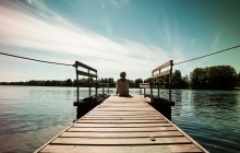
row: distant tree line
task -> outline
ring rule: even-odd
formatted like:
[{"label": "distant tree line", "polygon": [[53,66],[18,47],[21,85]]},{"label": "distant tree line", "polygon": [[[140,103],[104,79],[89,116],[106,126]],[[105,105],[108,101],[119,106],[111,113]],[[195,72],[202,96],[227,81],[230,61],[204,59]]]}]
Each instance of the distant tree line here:
[{"label": "distant tree line", "polygon": [[[17,85],[34,86],[64,86],[66,87],[77,86],[77,81],[75,80],[68,79],[64,80],[32,80],[24,82],[23,81],[17,82],[0,82],[0,85]],[[101,83],[109,83],[109,87],[115,87],[116,83],[117,82],[113,79],[115,78],[101,78],[96,82]],[[82,85],[84,87],[85,85],[86,87],[88,83],[93,83],[96,81],[92,78],[81,78],[78,83]],[[139,83],[141,83],[144,81],[140,78],[133,80],[129,80],[131,89],[132,88],[137,88],[139,87]]]},{"label": "distant tree line", "polygon": [[[183,89],[187,88],[198,89],[219,89],[221,90],[234,89],[234,87],[240,87],[240,72],[237,74],[236,70],[232,67],[230,66],[222,65],[220,66],[215,66],[203,68],[195,68],[190,74],[190,79],[187,75],[183,77],[182,78],[181,71],[179,70],[174,70],[176,71],[172,74],[171,81],[172,82],[171,87],[177,89]],[[162,88],[168,88],[169,86],[168,82],[169,82],[169,76],[165,76],[155,81],[163,82]],[[149,79],[144,80],[144,82],[153,82],[152,78],[147,78]]]},{"label": "distant tree line", "polygon": [[34,86],[73,86],[73,83],[71,79],[66,79],[68,80],[59,81],[61,80],[32,80],[24,82],[23,81],[17,82],[0,82],[0,85],[19,85]]},{"label": "distant tree line", "polygon": [[240,74],[237,74],[236,70],[232,67],[223,65],[224,66],[215,66],[203,68],[197,68],[190,74],[191,80],[191,88],[196,89],[234,89],[235,86],[239,85],[240,78]]},{"label": "distant tree line", "polygon": [[[171,87],[177,89],[184,89],[188,88],[197,89],[234,89],[234,87],[240,87],[240,72],[237,74],[236,70],[233,67],[229,66],[221,65],[223,66],[215,66],[203,68],[195,68],[190,74],[190,79],[187,75],[183,77],[182,78],[181,71],[179,70],[175,70],[172,75],[171,80],[172,84]],[[62,81],[56,80],[32,80],[24,82],[0,82],[0,85],[17,85],[40,86],[68,86],[68,87],[77,85],[77,81],[75,80],[67,79]],[[132,88],[139,88],[139,83],[143,83],[143,82],[147,83],[153,81],[152,78],[148,78],[144,80],[142,78],[138,78],[134,80],[129,80],[130,84],[128,85]],[[109,83],[109,87],[115,87],[116,83],[116,81],[112,78],[101,78],[96,82],[101,83]],[[168,76],[164,76],[154,81],[164,82],[161,87],[162,88],[168,88],[169,86],[168,82],[169,78]],[[91,78],[83,78],[79,79],[79,83],[81,83],[84,87],[84,84],[93,82],[95,81]]]}]

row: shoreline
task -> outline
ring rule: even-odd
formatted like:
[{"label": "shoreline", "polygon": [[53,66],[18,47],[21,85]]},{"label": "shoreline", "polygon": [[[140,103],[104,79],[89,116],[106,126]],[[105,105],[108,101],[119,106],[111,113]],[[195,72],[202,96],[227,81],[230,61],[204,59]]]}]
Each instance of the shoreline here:
[{"label": "shoreline", "polygon": [[[63,87],[72,88],[76,88],[76,86],[49,86],[33,85],[12,85],[10,84],[6,85],[0,84],[0,88],[2,86],[9,86],[24,87],[58,87],[62,88]],[[220,91],[224,91],[229,90],[233,91],[236,90],[240,90],[240,87],[234,87],[234,89],[200,89],[184,88],[171,88],[174,90],[208,90],[215,91],[213,90]],[[130,87],[130,89],[138,89],[140,88],[134,87]],[[161,89],[168,90],[168,88],[159,88]],[[117,88],[115,87],[108,87],[111,88]],[[84,88],[86,87],[81,87]]]}]

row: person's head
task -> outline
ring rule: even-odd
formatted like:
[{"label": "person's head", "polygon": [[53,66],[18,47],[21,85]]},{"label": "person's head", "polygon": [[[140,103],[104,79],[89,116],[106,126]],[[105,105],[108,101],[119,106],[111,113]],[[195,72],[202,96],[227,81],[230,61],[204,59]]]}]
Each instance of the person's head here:
[{"label": "person's head", "polygon": [[121,72],[120,74],[120,78],[123,79],[127,78],[126,77],[126,72]]}]

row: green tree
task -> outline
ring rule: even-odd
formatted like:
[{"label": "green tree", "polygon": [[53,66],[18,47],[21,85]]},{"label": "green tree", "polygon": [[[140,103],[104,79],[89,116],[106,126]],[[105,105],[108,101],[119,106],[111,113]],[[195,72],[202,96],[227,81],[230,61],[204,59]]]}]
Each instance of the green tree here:
[{"label": "green tree", "polygon": [[129,86],[130,88],[134,88],[134,81],[133,80],[129,80]]},{"label": "green tree", "polygon": [[236,87],[240,87],[240,70],[237,76],[237,80],[235,85]]},{"label": "green tree", "polygon": [[134,83],[134,87],[137,88],[139,88],[139,84],[142,83],[143,83],[143,79],[141,78],[137,78],[139,79],[135,79]]},{"label": "green tree", "polygon": [[240,70],[237,76],[237,82],[240,82]]},{"label": "green tree", "polygon": [[68,79],[64,82],[66,82],[66,86],[72,86],[73,84],[72,80],[70,79]]},{"label": "green tree", "polygon": [[175,71],[172,76],[172,81],[171,79],[172,83],[172,88],[181,88],[182,80],[181,71],[179,70],[175,70]]},{"label": "green tree", "polygon": [[194,89],[204,89],[205,87],[205,70],[202,68],[196,68],[191,74],[191,87]]},{"label": "green tree", "polygon": [[188,75],[186,75],[186,76],[182,78],[182,83],[181,88],[186,88],[184,89],[189,88],[190,82]]},{"label": "green tree", "polygon": [[192,72],[191,79],[191,87],[194,89],[233,89],[235,85],[235,83],[237,79],[237,74],[234,68],[230,66],[223,65],[221,66],[215,66],[203,68],[197,68]]},{"label": "green tree", "polygon": [[145,78],[144,83],[149,83],[153,81],[154,80],[150,77],[146,79]]}]

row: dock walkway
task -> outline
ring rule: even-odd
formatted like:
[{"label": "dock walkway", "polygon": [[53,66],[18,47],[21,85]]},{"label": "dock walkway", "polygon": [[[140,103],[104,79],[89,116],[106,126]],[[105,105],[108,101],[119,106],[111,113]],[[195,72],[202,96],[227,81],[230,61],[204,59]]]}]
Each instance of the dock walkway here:
[{"label": "dock walkway", "polygon": [[191,138],[147,103],[146,99],[143,96],[137,95],[130,98],[125,97],[111,96],[84,116],[78,120],[72,125],[39,149],[35,152],[44,153],[67,153],[65,152],[74,153],[95,153],[100,152],[113,153],[154,153],[185,152],[207,152],[205,149]]}]

